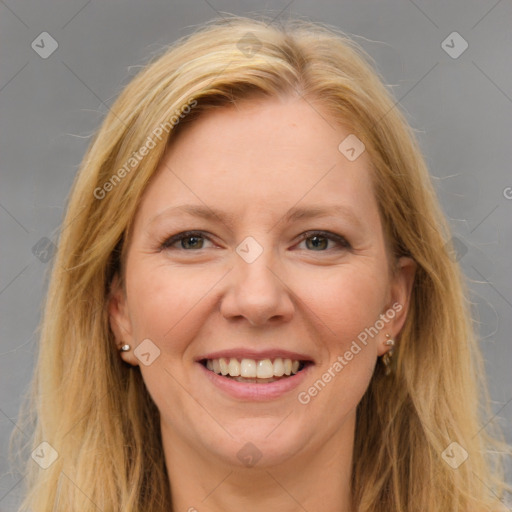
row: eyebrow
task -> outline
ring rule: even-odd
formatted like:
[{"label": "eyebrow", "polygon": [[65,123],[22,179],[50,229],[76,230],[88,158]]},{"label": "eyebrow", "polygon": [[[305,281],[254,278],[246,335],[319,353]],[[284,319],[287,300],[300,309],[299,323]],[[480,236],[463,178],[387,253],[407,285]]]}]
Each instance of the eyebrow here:
[{"label": "eyebrow", "polygon": [[[276,224],[283,221],[288,223],[299,220],[324,217],[333,216],[342,216],[360,227],[361,223],[360,218],[347,206],[341,204],[321,207],[292,207]],[[187,204],[183,204],[177,206],[169,207],[150,219],[149,223],[152,223],[162,216],[169,216],[176,212],[177,215],[186,214],[208,220],[216,219],[219,220],[229,227],[233,226],[238,216],[227,212],[201,205]]]}]

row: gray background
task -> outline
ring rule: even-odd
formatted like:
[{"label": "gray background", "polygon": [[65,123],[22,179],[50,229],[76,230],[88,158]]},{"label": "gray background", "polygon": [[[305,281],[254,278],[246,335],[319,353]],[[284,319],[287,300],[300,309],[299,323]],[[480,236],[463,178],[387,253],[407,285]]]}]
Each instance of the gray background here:
[{"label": "gray background", "polygon": [[[512,352],[510,336],[512,329],[512,274],[511,270],[512,158],[512,2],[506,0],[458,1],[385,0],[363,1],[262,1],[192,0],[185,2],[143,1],[53,0],[44,2],[0,0],[0,35],[1,172],[0,209],[1,242],[0,306],[2,318],[0,352],[0,510],[15,510],[22,477],[11,471],[7,460],[8,438],[15,424],[21,395],[26,389],[33,367],[38,323],[50,265],[42,248],[45,238],[56,242],[67,194],[91,136],[119,92],[149,56],[220,12],[249,15],[260,11],[282,19],[296,15],[335,25],[354,37],[373,58],[417,134],[456,237],[457,256],[470,282],[471,296],[479,323],[493,401],[492,408],[508,439],[512,443]],[[30,45],[45,30],[58,42],[58,50],[43,60]],[[441,45],[454,30],[470,45],[457,59],[449,56]],[[447,42],[459,50],[460,42]]]}]

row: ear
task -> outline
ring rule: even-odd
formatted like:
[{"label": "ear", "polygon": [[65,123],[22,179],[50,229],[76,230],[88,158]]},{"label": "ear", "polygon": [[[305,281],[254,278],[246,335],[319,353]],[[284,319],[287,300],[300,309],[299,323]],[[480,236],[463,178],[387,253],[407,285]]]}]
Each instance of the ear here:
[{"label": "ear", "polygon": [[[398,337],[405,323],[410,304],[413,285],[417,267],[417,263],[412,258],[404,256],[398,259],[396,266],[391,277],[390,292],[390,299],[386,311],[394,311],[395,314],[384,330],[383,334],[389,334],[392,339]],[[387,352],[387,348],[379,343],[378,351],[380,356]]]},{"label": "ear", "polygon": [[[115,347],[119,352],[122,360],[134,366],[138,366],[138,361],[133,352],[134,346],[134,339],[132,333],[132,325],[129,313],[126,294],[121,284],[118,274],[116,274],[111,282],[110,297],[108,301],[109,323],[115,338]],[[128,344],[133,348],[127,352],[122,352],[118,350],[123,344]]]}]

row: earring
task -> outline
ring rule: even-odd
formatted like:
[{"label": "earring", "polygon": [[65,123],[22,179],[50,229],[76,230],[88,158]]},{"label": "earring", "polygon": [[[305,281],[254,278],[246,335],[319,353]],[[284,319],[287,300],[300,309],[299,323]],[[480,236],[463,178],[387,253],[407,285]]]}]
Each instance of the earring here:
[{"label": "earring", "polygon": [[385,341],[385,345],[389,346],[393,346],[395,345],[395,341],[392,339],[391,339],[389,334],[386,334],[386,338],[389,338]]},{"label": "earring", "polygon": [[131,346],[129,344],[125,344],[123,345],[118,349],[122,352],[126,352],[131,350]]},{"label": "earring", "polygon": [[391,366],[393,354],[393,348],[395,344],[395,340],[391,339],[389,334],[386,334],[387,340],[385,341],[385,345],[387,346],[391,346],[391,349],[382,356],[382,361],[385,366],[385,375],[389,375],[392,371]]}]

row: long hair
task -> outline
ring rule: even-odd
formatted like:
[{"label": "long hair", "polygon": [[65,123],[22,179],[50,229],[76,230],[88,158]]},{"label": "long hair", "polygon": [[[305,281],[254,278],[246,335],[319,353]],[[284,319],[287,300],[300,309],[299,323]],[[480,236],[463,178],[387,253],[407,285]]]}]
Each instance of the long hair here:
[{"label": "long hair", "polygon": [[[148,394],[139,370],[123,363],[117,353],[106,306],[112,277],[121,272],[126,240],[143,192],[176,134],[208,110],[233,105],[237,100],[294,95],[321,107],[363,141],[372,164],[371,177],[390,248],[395,258],[406,254],[418,263],[410,309],[395,350],[393,375],[387,377],[379,363],[357,411],[352,476],[353,504],[357,512],[459,512],[494,511],[507,490],[499,457],[491,460],[490,452],[510,453],[498,429],[483,428],[491,416],[483,363],[473,325],[464,277],[450,250],[450,230],[439,205],[421,152],[413,132],[368,56],[356,42],[331,26],[295,19],[278,26],[259,20],[233,16],[213,20],[181,39],[152,61],[123,89],[92,141],[72,187],[49,283],[33,383],[24,410],[26,428],[33,431],[27,453],[47,441],[59,456],[44,470],[27,457],[27,491],[21,509],[35,512],[116,510],[154,512],[170,511],[171,498],[163,453],[158,410]],[[468,457],[457,469],[445,461],[454,451]]]}]

